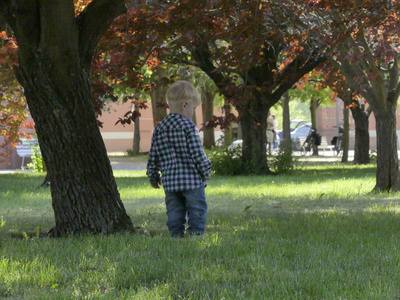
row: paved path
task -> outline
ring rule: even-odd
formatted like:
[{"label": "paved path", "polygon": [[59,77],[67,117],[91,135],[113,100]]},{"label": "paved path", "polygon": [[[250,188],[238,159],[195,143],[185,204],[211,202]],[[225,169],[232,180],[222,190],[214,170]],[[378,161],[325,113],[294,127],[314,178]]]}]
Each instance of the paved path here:
[{"label": "paved path", "polygon": [[[114,159],[110,157],[112,169],[117,171],[126,170],[146,170],[147,161],[143,161],[135,162],[124,161],[118,158]],[[299,160],[309,161],[314,163],[323,162],[341,162],[341,156],[325,156],[321,155],[316,157],[310,156],[297,157],[299,158]],[[15,170],[0,170],[0,174],[8,174],[18,172],[23,172],[20,168]],[[349,156],[349,161],[353,160],[354,151],[350,151]]]},{"label": "paved path", "polygon": [[111,160],[111,165],[114,171],[115,170],[144,170],[146,169],[147,161],[145,162],[123,162],[115,161]]},{"label": "paved path", "polygon": [[[119,162],[111,161],[111,165],[114,171],[129,170],[145,170],[146,168],[147,162]],[[0,175],[3,174],[9,174],[19,172],[29,172],[29,170],[16,169],[14,170],[0,170]]]}]

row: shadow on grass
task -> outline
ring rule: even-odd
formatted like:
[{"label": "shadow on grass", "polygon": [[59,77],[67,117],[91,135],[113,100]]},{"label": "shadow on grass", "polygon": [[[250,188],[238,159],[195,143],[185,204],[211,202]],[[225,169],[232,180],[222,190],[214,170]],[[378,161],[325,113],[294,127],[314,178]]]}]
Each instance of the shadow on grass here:
[{"label": "shadow on grass", "polygon": [[[203,237],[196,239],[187,238],[179,239],[170,238],[165,230],[155,229],[151,237],[125,234],[73,237],[64,239],[20,241],[7,240],[2,242],[2,253],[7,259],[7,282],[3,283],[0,290],[0,297],[17,297],[34,288],[37,294],[31,296],[48,295],[105,295],[126,299],[135,296],[147,299],[178,298],[215,299],[294,299],[299,298],[324,299],[345,297],[351,299],[367,299],[376,294],[379,299],[395,299],[400,278],[398,270],[399,256],[397,246],[400,242],[398,214],[390,209],[377,207],[368,212],[346,213],[339,211],[319,213],[283,213],[275,216],[266,212],[256,214],[248,211],[240,213],[210,212],[207,232]],[[138,214],[137,218],[143,221],[147,218],[145,212]],[[164,219],[159,212],[152,216],[159,220]],[[20,268],[22,262],[25,268]]]},{"label": "shadow on grass", "polygon": [[[349,193],[336,192],[334,188],[330,190],[321,189],[314,192],[315,186],[310,185],[308,191],[297,194],[285,195],[284,191],[288,189],[295,189],[302,185],[317,182],[321,183],[356,178],[369,179],[373,180],[375,171],[373,166],[364,166],[357,168],[353,166],[341,167],[337,166],[323,167],[318,166],[295,170],[293,174],[278,176],[213,176],[206,191],[209,200],[210,210],[216,213],[222,212],[228,215],[237,216],[249,206],[248,213],[253,211],[274,216],[278,214],[295,213],[302,211],[307,213],[340,210],[346,212],[363,211],[369,207],[376,205],[386,206],[397,205],[399,201],[392,193],[378,196],[362,194],[362,190]],[[44,175],[34,174],[17,173],[13,174],[1,175],[0,188],[8,194],[8,200],[3,202],[3,207],[0,212],[0,217],[4,216],[11,225],[13,231],[24,231],[35,232],[37,225],[45,231],[48,223],[53,223],[51,201],[41,201],[45,197],[49,198],[49,188],[38,188],[44,179]],[[144,227],[155,222],[156,226],[151,228],[165,228],[165,218],[164,195],[161,189],[156,191],[150,187],[144,172],[124,172],[117,173],[116,179],[125,207],[132,218],[134,225]],[[14,203],[21,195],[25,192],[27,199],[19,208]],[[11,210],[6,204],[14,205]],[[293,186],[286,186],[291,182]],[[12,219],[8,221],[10,214]],[[54,225],[48,225],[49,229]],[[156,217],[160,215],[164,217]]]},{"label": "shadow on grass", "polygon": [[[276,184],[284,184],[293,181],[308,183],[318,181],[320,182],[346,178],[348,179],[357,178],[375,178],[376,174],[376,169],[374,166],[370,166],[361,168],[351,168],[335,167],[323,168],[319,167],[309,167],[305,169],[295,169],[292,173],[275,176],[268,175],[262,176],[259,175],[255,176],[245,176],[241,175],[235,176],[227,176],[213,175],[208,184],[213,186],[224,185],[230,181],[234,185],[245,185],[252,186],[256,184],[262,184],[273,179]],[[144,173],[142,176],[138,176],[132,177],[128,176],[120,177],[116,177],[118,186],[125,187],[149,184],[148,179]]]},{"label": "shadow on grass", "polygon": [[340,176],[345,176],[351,178],[355,178],[367,176],[374,176],[376,172],[376,166],[371,165],[363,166],[356,166],[352,165],[348,167],[338,166],[333,165],[327,166],[317,166],[313,167],[308,166],[307,168],[298,168],[293,171],[292,175],[295,176],[301,175],[302,176],[320,176],[318,175],[335,177]]}]

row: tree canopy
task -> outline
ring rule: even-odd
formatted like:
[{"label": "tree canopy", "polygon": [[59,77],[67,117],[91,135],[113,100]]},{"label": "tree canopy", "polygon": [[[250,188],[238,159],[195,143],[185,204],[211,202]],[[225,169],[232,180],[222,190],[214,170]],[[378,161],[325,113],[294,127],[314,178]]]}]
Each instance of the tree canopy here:
[{"label": "tree canopy", "polygon": [[348,1],[312,0],[298,2],[301,24],[313,38],[317,46],[325,52],[329,60],[346,78],[347,83],[354,92],[361,94],[371,107],[376,118],[377,134],[378,162],[376,191],[400,190],[400,184],[397,149],[396,116],[397,102],[400,94],[399,67],[400,44],[399,25],[400,3],[396,1],[382,1],[378,2],[369,0],[357,1]]}]

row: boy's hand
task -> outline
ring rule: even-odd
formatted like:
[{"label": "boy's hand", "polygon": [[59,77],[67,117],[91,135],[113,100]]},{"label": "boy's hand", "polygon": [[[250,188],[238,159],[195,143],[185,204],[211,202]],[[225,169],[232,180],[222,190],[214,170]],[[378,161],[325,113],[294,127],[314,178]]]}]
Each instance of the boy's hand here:
[{"label": "boy's hand", "polygon": [[205,181],[210,180],[211,176],[207,176],[209,177],[205,177],[204,180],[207,180]]},{"label": "boy's hand", "polygon": [[160,188],[161,182],[157,181],[155,182],[150,182],[150,184],[153,188],[158,189]]}]

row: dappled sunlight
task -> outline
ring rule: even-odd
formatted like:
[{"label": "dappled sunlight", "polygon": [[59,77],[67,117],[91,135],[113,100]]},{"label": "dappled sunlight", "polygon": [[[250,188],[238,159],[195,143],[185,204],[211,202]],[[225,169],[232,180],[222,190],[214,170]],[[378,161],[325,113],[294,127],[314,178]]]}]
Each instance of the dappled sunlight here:
[{"label": "dappled sunlight", "polygon": [[[400,193],[371,193],[374,182],[374,172],[365,170],[354,176],[349,173],[327,172],[316,168],[310,173],[297,173],[293,175],[237,177],[214,176],[206,189],[209,207],[206,232],[203,236],[174,239],[169,236],[163,189],[152,189],[142,172],[119,172],[116,178],[123,203],[135,227],[140,227],[136,234],[124,234],[68,237],[60,239],[41,238],[41,234],[50,228],[54,222],[49,189],[37,189],[32,183],[40,182],[42,177],[17,177],[18,185],[9,177],[9,182],[0,193],[6,204],[0,208],[1,225],[0,230],[2,255],[0,259],[0,272],[8,276],[0,286],[0,298],[11,294],[21,296],[33,290],[38,297],[114,298],[129,299],[195,298],[199,295],[218,300],[222,294],[233,299],[271,298],[276,299],[282,296],[282,287],[290,299],[307,294],[319,299],[327,298],[326,290],[341,292],[345,283],[351,281],[357,288],[359,295],[379,294],[381,290],[398,290],[391,282],[399,282],[398,267],[400,260],[397,246],[400,242],[399,229]],[[315,288],[324,286],[323,290]]]},{"label": "dappled sunlight", "polygon": [[[4,257],[0,257],[0,274],[2,274],[2,286],[9,287],[21,285],[31,285],[41,287],[51,286],[59,280],[60,272],[53,266],[49,260],[44,260],[40,257],[20,259],[11,259]],[[5,291],[1,291],[3,295]],[[11,287],[8,291],[11,292]]]},{"label": "dappled sunlight", "polygon": [[119,178],[117,179],[123,178],[127,179],[138,178],[145,179],[148,181],[146,174],[146,171],[114,171],[113,173],[115,178]]},{"label": "dappled sunlight", "polygon": [[385,204],[381,202],[379,204],[375,203],[372,205],[364,209],[365,212],[376,213],[386,213],[394,215],[398,215],[400,212],[400,199],[396,200],[398,201],[388,200],[386,201],[389,202]]},{"label": "dappled sunlight", "polygon": [[[19,286],[31,286],[37,288],[40,295],[66,297],[104,297],[135,298],[160,299],[164,297],[194,297],[198,295],[208,295],[212,299],[218,298],[221,288],[234,287],[229,293],[230,297],[237,299],[251,299],[253,295],[270,295],[275,298],[282,293],[282,283],[289,294],[295,295],[298,290],[323,285],[331,290],[341,291],[345,281],[352,280],[357,276],[356,282],[365,295],[370,292],[365,284],[380,285],[399,279],[397,267],[399,260],[397,248],[387,243],[389,239],[393,245],[399,243],[397,214],[389,213],[376,205],[369,211],[355,213],[336,209],[316,212],[303,211],[268,214],[252,207],[233,213],[222,211],[210,211],[208,231],[202,237],[177,239],[169,238],[167,231],[149,236],[130,234],[88,236],[59,239],[43,239],[15,240],[3,243],[3,256],[0,260],[0,272],[8,275],[0,290],[3,295]],[[135,215],[143,220],[149,217],[144,210]],[[162,207],[152,206],[149,212],[159,211]],[[151,216],[157,219],[162,218],[160,212]],[[160,226],[161,224],[147,224],[143,226]]]}]

